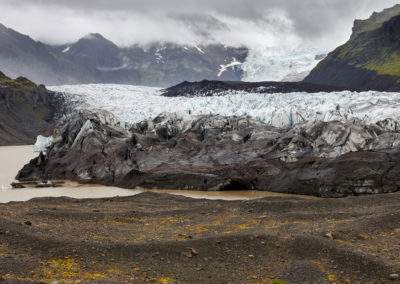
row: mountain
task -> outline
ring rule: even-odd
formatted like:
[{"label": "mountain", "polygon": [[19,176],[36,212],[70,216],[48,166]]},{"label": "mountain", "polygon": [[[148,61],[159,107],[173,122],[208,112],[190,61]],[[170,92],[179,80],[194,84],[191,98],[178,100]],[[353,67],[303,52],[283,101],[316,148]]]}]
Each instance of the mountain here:
[{"label": "mountain", "polygon": [[[193,81],[207,79],[240,80],[242,75],[242,70],[238,67],[245,61],[247,54],[247,48],[240,48],[226,47],[222,45],[192,46],[183,46],[172,43],[154,43],[146,47],[142,47],[137,45],[127,48],[120,48],[118,57],[115,52],[110,58],[114,58],[113,64],[91,66],[100,72],[99,82],[104,83],[112,83],[129,84],[164,87],[174,85],[186,80]],[[69,57],[69,51],[65,54]]]},{"label": "mountain", "polygon": [[71,45],[66,47],[62,52],[66,57],[85,66],[95,67],[102,68],[114,68],[120,66],[122,62],[120,55],[120,50],[116,45],[99,34],[88,34],[75,43]]},{"label": "mountain", "polygon": [[169,86],[174,85],[183,81],[196,81],[205,79],[224,80],[240,80],[243,72],[239,67],[246,59],[248,51],[246,48],[238,48],[228,47],[218,44],[202,46],[182,46],[171,43],[155,43],[146,49],[136,46],[123,50],[127,60],[128,69],[139,70],[141,75],[141,81],[142,85],[146,85],[155,86],[150,82],[157,81],[162,82],[157,86]]},{"label": "mountain", "polygon": [[14,78],[20,76],[28,77],[33,81],[39,83],[43,83],[51,85],[70,83],[76,83],[85,81],[90,82],[93,78],[85,66],[70,60],[57,50],[45,44],[35,41],[28,36],[19,33],[0,24],[0,69],[7,75]]},{"label": "mountain", "polygon": [[24,77],[20,77],[14,80],[9,78],[0,72],[0,145],[34,144],[37,134],[43,134],[47,129],[55,120],[60,111],[61,105],[51,93],[42,85],[38,86]]},{"label": "mountain", "polygon": [[400,4],[397,4],[391,8],[385,9],[381,12],[380,13],[374,12],[371,16],[371,17],[365,20],[355,20],[352,32],[351,38],[354,38],[360,34],[364,32],[371,31],[380,28],[383,23],[387,21],[393,17],[400,15]]},{"label": "mountain", "polygon": [[246,59],[248,52],[247,48],[239,48],[229,47],[219,44],[205,45],[201,46],[191,45],[184,46],[171,43],[154,43],[144,47],[137,45],[129,47],[119,47],[99,34],[89,34],[72,44],[57,46],[51,46],[34,40],[0,24],[0,70],[10,77],[25,76],[37,83],[43,83],[47,85],[54,85],[88,83],[111,83],[156,86],[167,87],[187,80],[193,81],[206,79],[217,80],[240,80],[244,71],[239,67]]},{"label": "mountain", "polygon": [[374,13],[369,19],[362,21],[356,19],[353,29],[353,33],[349,41],[332,52],[313,69],[309,76],[306,77],[304,81],[314,83],[340,86],[360,90],[395,91],[400,91],[400,4],[379,13]]}]

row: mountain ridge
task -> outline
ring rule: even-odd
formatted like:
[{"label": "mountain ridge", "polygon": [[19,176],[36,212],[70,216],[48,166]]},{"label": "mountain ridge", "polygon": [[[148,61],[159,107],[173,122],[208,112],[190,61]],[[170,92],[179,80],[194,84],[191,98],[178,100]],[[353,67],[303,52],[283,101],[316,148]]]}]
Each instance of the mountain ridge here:
[{"label": "mountain ridge", "polygon": [[1,24],[0,29],[0,69],[10,77],[25,76],[37,83],[51,85],[97,83],[115,83],[166,87],[177,84],[185,80],[196,81],[206,79],[234,80],[240,80],[243,71],[237,67],[244,62],[248,53],[248,49],[244,47],[227,47],[221,44],[213,44],[201,46],[188,46],[171,43],[153,43],[146,48],[136,45],[129,47],[119,47],[111,41],[97,33],[88,34],[74,43],[57,46],[51,46],[34,40],[28,36],[22,34]]},{"label": "mountain ridge", "polygon": [[62,102],[58,100],[55,96],[42,85],[38,86],[31,81],[23,77],[19,77],[16,79],[12,79],[0,72],[0,146],[11,145],[30,145],[34,143],[38,134],[44,134],[47,130],[55,121],[62,112]]},{"label": "mountain ridge", "polygon": [[353,29],[353,34],[348,42],[334,50],[311,71],[310,75],[306,77],[304,81],[312,83],[333,85],[355,89],[363,91],[369,90],[384,91],[400,91],[400,5],[397,5],[390,9],[387,9],[380,13],[375,13],[368,19],[364,21],[355,21],[355,26]]}]

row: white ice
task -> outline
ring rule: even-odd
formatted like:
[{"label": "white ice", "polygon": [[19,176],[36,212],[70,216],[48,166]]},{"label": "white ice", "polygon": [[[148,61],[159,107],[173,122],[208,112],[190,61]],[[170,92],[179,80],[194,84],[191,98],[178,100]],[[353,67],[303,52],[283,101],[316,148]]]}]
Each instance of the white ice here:
[{"label": "white ice", "polygon": [[186,98],[182,97],[169,98],[161,96],[161,89],[157,88],[126,85],[89,84],[91,85],[71,85],[50,87],[51,90],[64,93],[69,103],[77,109],[93,109],[98,108],[110,111],[120,118],[122,122],[134,123],[154,117],[163,112],[176,112],[196,114],[219,114],[228,116],[237,115],[248,115],[277,127],[288,126],[306,120],[321,120],[326,121],[351,119],[358,118],[363,120],[367,123],[373,123],[387,118],[400,119],[400,93],[368,92],[350,92],[314,93],[263,94],[240,92],[231,92],[223,96]]},{"label": "white ice", "polygon": [[245,62],[241,66],[244,73],[242,80],[245,81],[255,82],[264,81],[296,81],[291,78],[297,78],[297,82],[305,78],[313,68],[317,65],[320,60],[316,56],[326,53],[325,51],[313,48],[303,47],[287,48],[271,48],[259,47],[250,50]]},{"label": "white ice", "polygon": [[63,53],[65,53],[69,51],[70,50],[70,46],[66,47],[62,52]]},{"label": "white ice", "polygon": [[234,57],[233,57],[231,62],[229,64],[223,65],[221,63],[220,68],[218,75],[216,76],[220,77],[228,68],[233,67],[234,69],[234,67],[242,64],[242,62],[240,62]]},{"label": "white ice", "polygon": [[41,135],[40,134],[37,138],[37,140],[34,146],[34,152],[46,152],[53,144],[53,137],[45,137]]}]

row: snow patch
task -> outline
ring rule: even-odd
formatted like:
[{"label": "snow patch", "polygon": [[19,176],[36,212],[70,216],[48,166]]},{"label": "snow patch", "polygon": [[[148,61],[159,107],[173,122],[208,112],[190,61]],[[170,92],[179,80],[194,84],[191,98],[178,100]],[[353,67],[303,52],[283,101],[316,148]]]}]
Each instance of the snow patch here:
[{"label": "snow patch", "polygon": [[66,53],[70,50],[70,46],[66,47],[62,52],[62,53]]},{"label": "snow patch", "polygon": [[234,56],[232,59],[232,62],[226,65],[220,65],[220,67],[219,72],[217,76],[220,77],[228,68],[233,67],[239,65],[243,64],[242,63],[238,61]]},{"label": "snow patch", "polygon": [[205,53],[199,46],[195,45],[194,46],[200,53],[205,54]]},{"label": "snow patch", "polygon": [[156,56],[156,62],[159,63],[164,63],[162,54],[160,53],[165,50],[166,50],[166,47],[164,46],[162,47],[157,49],[154,55]]},{"label": "snow patch", "polygon": [[114,67],[96,67],[97,70],[105,72],[114,71],[122,70],[124,69],[128,69],[132,62],[131,61],[128,57],[124,56],[122,59],[122,64],[120,66]]}]

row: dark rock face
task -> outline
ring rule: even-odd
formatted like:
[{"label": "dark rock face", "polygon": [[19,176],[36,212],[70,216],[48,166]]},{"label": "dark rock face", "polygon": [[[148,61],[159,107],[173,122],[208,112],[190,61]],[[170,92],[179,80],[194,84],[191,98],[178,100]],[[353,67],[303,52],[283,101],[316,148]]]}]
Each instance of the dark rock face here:
[{"label": "dark rock face", "polygon": [[369,19],[363,20],[356,20],[354,21],[354,25],[352,31],[352,36],[350,37],[354,38],[360,34],[365,32],[374,30],[378,28],[384,23],[391,19],[393,17],[400,15],[400,4],[396,4],[395,6],[391,7],[392,8],[385,9],[381,12],[380,13],[374,12]]},{"label": "dark rock face", "polygon": [[400,47],[399,42],[400,34],[399,30],[400,24],[400,5],[397,5],[390,9],[387,9],[380,13],[375,13],[367,20],[361,21],[357,20],[354,25],[353,34],[347,43],[339,47],[328,55],[324,60],[319,63],[304,81],[312,83],[340,86],[361,91],[371,90],[384,91],[400,91]]},{"label": "dark rock face", "polygon": [[106,111],[79,111],[60,120],[53,133],[54,143],[48,150],[46,155],[41,155],[29,163],[18,173],[17,180],[24,181],[42,179],[68,179],[86,183],[96,183],[131,188],[139,187],[150,188],[202,190],[263,190],[330,197],[390,192],[398,191],[400,183],[400,133],[395,121],[385,121],[372,125],[364,125],[361,121],[335,122],[309,122],[282,129],[273,127],[248,117],[225,117],[216,115],[196,116],[179,116],[175,114],[162,114],[152,120],[145,121],[132,125],[128,130],[121,128],[114,116]]},{"label": "dark rock face", "polygon": [[346,88],[302,82],[254,82],[214,81],[204,80],[197,82],[184,82],[164,90],[163,96],[172,97],[176,97],[183,96],[187,97],[202,96],[209,96],[229,94],[229,92],[236,91],[242,91],[252,93],[280,93],[303,92],[313,93],[322,92],[330,92],[347,90]]},{"label": "dark rock face", "polygon": [[51,94],[43,85],[37,86],[27,79],[22,77],[12,80],[0,72],[0,146],[11,145],[33,144],[38,133],[44,133],[49,126],[54,123],[58,113],[62,112],[62,101],[58,101],[56,97]]}]

